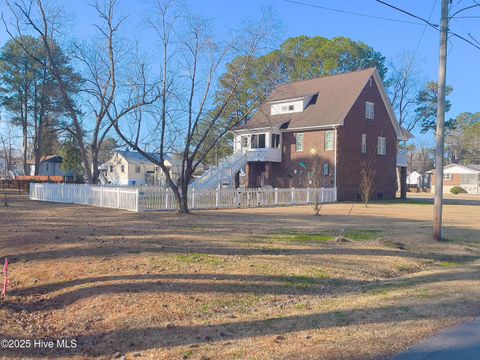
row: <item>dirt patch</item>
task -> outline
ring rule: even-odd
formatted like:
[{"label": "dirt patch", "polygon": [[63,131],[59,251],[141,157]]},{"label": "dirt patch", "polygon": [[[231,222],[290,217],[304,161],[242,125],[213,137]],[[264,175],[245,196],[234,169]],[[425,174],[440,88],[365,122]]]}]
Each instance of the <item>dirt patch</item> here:
[{"label": "dirt patch", "polygon": [[[34,349],[2,350],[4,357],[53,358],[64,356],[81,359],[98,357],[212,359],[386,358],[440,329],[469,319],[479,314],[480,276],[480,202],[475,198],[452,198],[444,210],[447,241],[432,241],[430,223],[432,208],[429,198],[420,197],[403,202],[375,202],[366,207],[355,205],[350,215],[351,204],[331,204],[322,206],[321,217],[314,216],[311,207],[202,211],[190,216],[153,212],[139,214],[84,206],[31,202],[24,197],[11,195],[9,207],[0,207],[0,256],[11,261],[10,294],[0,307],[1,337],[15,339],[75,340],[78,345],[75,349]],[[347,242],[335,242],[336,237],[346,238]]]}]

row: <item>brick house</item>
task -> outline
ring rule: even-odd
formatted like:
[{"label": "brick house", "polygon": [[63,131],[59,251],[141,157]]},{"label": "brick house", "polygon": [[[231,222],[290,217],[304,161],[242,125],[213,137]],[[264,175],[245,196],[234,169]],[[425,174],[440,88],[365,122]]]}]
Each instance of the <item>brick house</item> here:
[{"label": "brick house", "polygon": [[[443,192],[448,193],[453,187],[458,186],[464,188],[469,194],[480,194],[480,165],[468,165],[450,164],[444,167],[443,186]],[[434,169],[427,172],[427,174],[431,176],[431,192],[435,193],[435,178]]]},{"label": "brick house", "polygon": [[[276,88],[250,121],[234,130],[233,155],[222,163],[219,168],[210,170],[191,186],[198,188],[203,187],[230,186],[253,188],[268,186],[283,188],[291,187],[302,188],[317,186],[337,188],[337,199],[342,200],[354,200],[359,192],[360,173],[363,165],[375,170],[375,198],[394,199],[397,188],[397,165],[402,175],[402,193],[406,194],[406,160],[405,143],[412,135],[400,127],[376,69],[371,69],[281,85]],[[312,171],[315,162],[316,171]]]}]

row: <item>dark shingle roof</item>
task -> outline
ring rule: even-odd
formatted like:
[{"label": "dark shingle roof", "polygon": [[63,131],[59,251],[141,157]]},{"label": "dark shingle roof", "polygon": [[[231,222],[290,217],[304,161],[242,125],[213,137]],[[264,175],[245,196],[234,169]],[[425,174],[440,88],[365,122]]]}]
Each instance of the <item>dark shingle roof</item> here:
[{"label": "dark shingle roof", "polygon": [[[370,68],[365,70],[320,78],[296,82],[278,86],[269,97],[264,105],[258,110],[253,118],[245,125],[237,129],[252,129],[266,127],[271,127],[289,122],[288,128],[320,127],[322,126],[341,125],[356,100],[368,81],[375,73],[375,68]],[[270,115],[270,102],[303,97],[317,93],[304,111],[300,112],[275,115]]]}]

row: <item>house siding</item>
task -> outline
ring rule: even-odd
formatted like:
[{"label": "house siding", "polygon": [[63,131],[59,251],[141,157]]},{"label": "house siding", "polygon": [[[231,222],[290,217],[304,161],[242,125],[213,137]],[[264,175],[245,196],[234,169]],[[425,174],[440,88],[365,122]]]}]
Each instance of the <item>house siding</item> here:
[{"label": "house siding", "polygon": [[[375,82],[372,80],[372,87],[368,82],[355,102],[344,121],[344,125],[338,128],[337,133],[337,177],[338,199],[342,201],[355,200],[359,191],[360,175],[363,164],[370,164],[370,168],[375,172],[375,190],[373,198],[394,199],[397,185],[396,174],[397,140],[395,130],[391,121],[386,107],[383,102],[380,91]],[[386,138],[386,155],[377,155],[377,143],[379,135]],[[374,103],[374,119],[366,119],[365,114],[365,105],[366,101]],[[367,152],[363,154],[361,150],[362,142],[362,134],[366,134],[367,140]]]}]

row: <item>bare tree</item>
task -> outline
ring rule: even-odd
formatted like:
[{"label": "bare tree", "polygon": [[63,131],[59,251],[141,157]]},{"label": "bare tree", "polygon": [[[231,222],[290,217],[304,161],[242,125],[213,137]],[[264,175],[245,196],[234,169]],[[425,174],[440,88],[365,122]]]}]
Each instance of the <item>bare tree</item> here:
[{"label": "bare tree", "polygon": [[435,149],[430,146],[424,142],[417,143],[416,152],[413,158],[413,169],[417,171],[422,174],[424,174],[428,171],[434,169],[434,159]]},{"label": "bare tree", "polygon": [[359,186],[360,194],[366,208],[368,205],[368,203],[373,194],[375,190],[375,170],[369,168],[365,162],[362,162],[361,166],[362,166],[360,173],[360,181]]},{"label": "bare tree", "polygon": [[134,49],[120,39],[117,34],[126,17],[120,17],[116,21],[116,0],[95,1],[93,5],[101,22],[94,25],[98,31],[100,41],[89,45],[77,43],[73,44],[76,50],[74,57],[84,66],[84,77],[86,81],[85,92],[89,94],[88,104],[95,119],[89,146],[92,167],[94,170],[92,174],[92,183],[98,183],[98,176],[99,154],[106,136],[115,124],[122,118],[127,116],[131,113],[137,114],[144,107],[152,104],[160,98],[156,82],[148,83],[145,63],[140,61],[138,56],[132,58],[131,53],[135,53]]},{"label": "bare tree", "polygon": [[[244,77],[253,56],[269,32],[264,30],[268,25],[268,19],[264,19],[264,28],[251,24],[247,31],[229,41],[216,41],[210,33],[207,20],[185,14],[185,7],[177,8],[174,0],[156,0],[155,11],[151,11],[153,18],[150,22],[159,39],[161,51],[159,62],[162,77],[158,110],[155,116],[155,127],[148,129],[156,145],[155,154],[149,153],[137,143],[138,135],[129,137],[125,129],[117,120],[121,110],[114,105],[109,113],[112,123],[121,139],[130,147],[161,168],[166,180],[176,199],[178,211],[182,213],[188,213],[188,191],[192,176],[209,152],[227,132],[240,123],[246,117],[233,115],[225,116],[229,105],[235,100],[237,88]],[[219,97],[217,82],[224,65],[228,60],[241,55],[241,63],[230,76],[229,81],[223,83],[227,86]],[[179,159],[178,172],[175,180],[165,164],[166,157],[169,153]],[[259,104],[252,104],[246,112],[252,112]]]},{"label": "bare tree", "polygon": [[76,90],[72,89],[63,75],[62,70],[56,60],[56,53],[57,35],[59,35],[60,22],[62,10],[58,8],[51,7],[47,9],[44,5],[42,0],[34,0],[10,1],[6,0],[6,5],[10,10],[14,18],[14,26],[17,34],[14,34],[3,17],[2,18],[7,32],[13,40],[15,40],[20,47],[39,64],[43,64],[42,60],[37,57],[22,41],[24,32],[28,31],[32,32],[40,38],[42,44],[46,54],[47,62],[46,67],[56,81],[67,112],[72,122],[70,131],[75,135],[78,143],[85,172],[88,181],[92,183],[92,170],[88,156],[84,138],[85,134],[79,112],[75,103],[74,96]]},{"label": "bare tree", "polygon": [[327,162],[319,156],[319,150],[315,147],[312,146],[310,150],[310,170],[311,184],[314,188],[314,214],[319,217],[322,206],[319,198],[320,194],[318,191],[320,187],[321,188],[325,186],[326,180],[326,176],[328,176],[328,162]]},{"label": "bare tree", "polygon": [[[47,66],[57,83],[71,121],[64,129],[74,135],[78,144],[85,173],[88,183],[96,183],[98,179],[98,157],[103,141],[116,122],[136,109],[152,104],[159,98],[156,84],[147,84],[147,77],[145,71],[145,64],[137,64],[142,70],[134,72],[137,76],[134,80],[121,78],[125,81],[124,87],[129,87],[128,91],[121,91],[118,78],[120,72],[119,67],[130,65],[129,61],[125,60],[131,49],[117,40],[119,29],[126,18],[121,17],[117,20],[115,16],[116,0],[95,1],[92,5],[95,9],[100,20],[99,24],[94,24],[99,33],[98,42],[89,45],[85,44],[75,43],[73,56],[83,67],[85,86],[82,90],[84,94],[89,94],[86,101],[89,106],[89,112],[79,111],[74,95],[55,58],[56,37],[59,33],[58,28],[60,24],[59,15],[62,9],[46,8],[42,0],[26,0],[22,1],[6,1],[15,19],[16,32],[21,35],[25,29],[33,32],[41,38],[48,59]],[[3,20],[8,32],[31,57],[42,62],[20,42],[23,37],[15,37]],[[88,139],[88,131],[84,126],[84,118],[88,116],[93,113],[93,126]],[[119,106],[123,107],[118,111]]]},{"label": "bare tree", "polygon": [[397,57],[395,61],[390,62],[389,67],[392,73],[387,80],[388,90],[392,106],[398,117],[399,124],[404,128],[409,131],[416,127],[421,119],[415,112],[415,108],[417,104],[417,96],[424,86],[426,82],[419,70],[419,66],[414,60],[413,54],[406,52]]},{"label": "bare tree", "polygon": [[6,135],[0,137],[3,153],[3,157],[5,161],[5,167],[4,169],[0,169],[0,173],[4,172],[6,177],[7,177],[10,170],[12,170],[12,152],[13,146],[12,148],[13,135],[11,126],[7,125],[6,130]]}]

